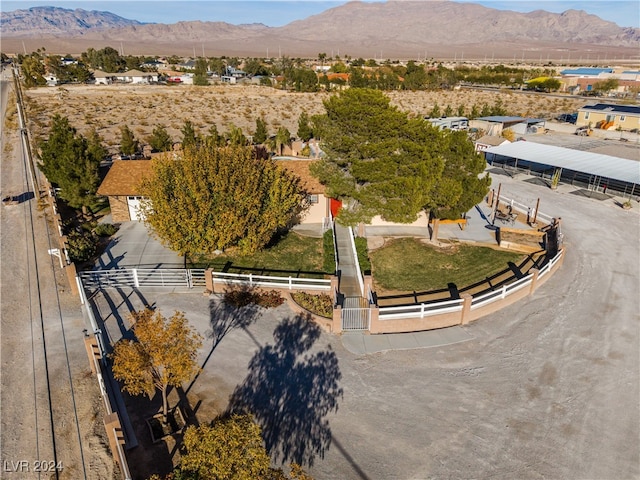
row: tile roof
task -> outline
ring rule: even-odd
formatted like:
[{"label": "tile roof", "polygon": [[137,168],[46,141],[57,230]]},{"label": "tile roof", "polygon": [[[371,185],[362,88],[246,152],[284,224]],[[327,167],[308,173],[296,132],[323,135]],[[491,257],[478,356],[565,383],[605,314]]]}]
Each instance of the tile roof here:
[{"label": "tile roof", "polygon": [[310,194],[323,194],[325,191],[325,187],[314,177],[310,173],[309,168],[311,164],[318,160],[307,160],[309,159],[297,160],[289,159],[287,160],[277,160],[276,163],[295,175],[300,178],[302,187]]},{"label": "tile roof", "polygon": [[[140,185],[143,179],[152,173],[152,160],[115,160],[97,192],[97,194],[105,196],[135,196],[140,194]],[[316,178],[312,176],[309,170],[309,165],[318,160],[305,160],[278,160],[276,163],[295,175],[300,178],[302,187],[306,189],[308,193],[313,194],[325,193],[325,188]]]},{"label": "tile roof", "polygon": [[114,161],[105,178],[98,189],[97,194],[105,196],[134,196],[140,194],[140,184],[144,178],[150,175],[152,171],[152,160],[117,160]]}]

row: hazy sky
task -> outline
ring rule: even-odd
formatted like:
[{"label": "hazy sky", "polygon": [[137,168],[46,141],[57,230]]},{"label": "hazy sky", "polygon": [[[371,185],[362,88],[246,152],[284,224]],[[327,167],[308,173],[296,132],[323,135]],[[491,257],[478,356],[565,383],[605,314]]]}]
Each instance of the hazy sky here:
[{"label": "hazy sky", "polygon": [[[178,1],[148,0],[129,1],[111,0],[54,1],[46,0],[40,1],[22,0],[6,1],[2,0],[0,10],[7,11],[44,5],[91,10],[109,11],[126,18],[143,22],[172,23],[185,20],[222,21],[233,24],[250,23],[262,23],[269,26],[280,26],[346,3],[345,1],[330,1],[312,0],[290,1],[256,0],[252,1],[236,0],[217,1],[209,0]],[[527,0],[493,1],[480,0],[475,2],[496,9],[527,12],[539,9],[559,13],[569,9],[584,10],[624,27],[640,27],[640,0],[601,1],[597,0],[565,1],[542,0],[532,1]]]}]

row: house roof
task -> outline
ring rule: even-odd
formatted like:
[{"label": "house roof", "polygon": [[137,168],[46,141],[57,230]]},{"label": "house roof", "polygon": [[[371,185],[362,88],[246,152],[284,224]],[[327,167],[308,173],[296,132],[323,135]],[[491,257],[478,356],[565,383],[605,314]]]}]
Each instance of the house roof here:
[{"label": "house roof", "polygon": [[[134,196],[140,194],[140,185],[143,179],[152,174],[152,160],[115,160],[105,178],[98,189],[97,194],[105,196]],[[300,178],[302,187],[310,194],[315,194],[324,193],[325,188],[316,178],[312,176],[309,170],[310,165],[317,160],[308,160],[278,160],[275,162],[296,176]]]},{"label": "house roof", "polygon": [[138,77],[148,76],[153,75],[157,75],[157,73],[153,72],[151,73],[147,73],[134,69],[125,72],[117,75],[117,76]]},{"label": "house roof", "polygon": [[612,73],[615,71],[611,68],[598,68],[580,67],[582,68],[570,69],[565,69],[560,72],[561,75],[592,75],[596,76],[602,73]]},{"label": "house roof", "polygon": [[541,144],[527,141],[518,141],[512,143],[489,148],[485,152],[489,154],[494,154],[551,166],[599,176],[635,184],[640,184],[640,162],[612,156]]},{"label": "house roof", "polygon": [[489,116],[485,117],[481,117],[476,120],[486,121],[496,123],[510,124],[523,123],[532,124],[544,122],[546,121],[543,119],[536,119],[526,118],[515,116]]},{"label": "house roof", "polygon": [[299,160],[288,159],[286,160],[278,160],[275,162],[296,176],[300,178],[302,187],[310,194],[321,194],[325,192],[325,187],[316,178],[311,175],[309,168],[311,164],[318,160],[307,160],[309,159]]},{"label": "house roof", "polygon": [[140,185],[143,179],[150,175],[152,171],[152,161],[148,160],[116,160],[113,163],[106,176],[97,191],[98,195],[109,196],[132,196],[140,194]]},{"label": "house roof", "polygon": [[112,73],[108,73],[100,70],[94,70],[93,73],[94,78],[111,78],[116,76],[117,74]]},{"label": "house roof", "polygon": [[347,73],[328,73],[327,76],[328,80],[332,80],[339,79],[346,81],[350,80],[349,79],[349,74]]},{"label": "house roof", "polygon": [[611,112],[618,113],[623,113],[629,115],[635,115],[640,116],[640,106],[628,105],[620,105],[600,103],[593,105],[587,105],[579,109],[581,111],[597,111],[605,113]]},{"label": "house roof", "polygon": [[477,144],[479,144],[495,146],[501,145],[504,143],[509,142],[509,140],[503,137],[490,135],[485,135],[474,142]]}]

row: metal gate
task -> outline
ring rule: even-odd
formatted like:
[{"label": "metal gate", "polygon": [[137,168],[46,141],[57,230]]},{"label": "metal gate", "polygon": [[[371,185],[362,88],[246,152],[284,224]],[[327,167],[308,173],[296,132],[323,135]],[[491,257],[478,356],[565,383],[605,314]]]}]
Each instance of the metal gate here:
[{"label": "metal gate", "polygon": [[341,313],[341,322],[343,331],[358,331],[369,330],[370,324],[370,309],[369,302],[364,297],[344,297]]}]

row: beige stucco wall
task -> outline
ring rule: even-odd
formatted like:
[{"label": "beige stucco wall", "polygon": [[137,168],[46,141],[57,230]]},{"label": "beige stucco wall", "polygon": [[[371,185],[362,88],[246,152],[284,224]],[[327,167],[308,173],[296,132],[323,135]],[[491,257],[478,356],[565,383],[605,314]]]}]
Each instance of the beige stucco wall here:
[{"label": "beige stucco wall", "polygon": [[328,199],[322,194],[318,194],[318,202],[310,205],[308,210],[300,218],[300,223],[305,224],[318,223],[322,223],[324,218],[328,216]]},{"label": "beige stucco wall", "polygon": [[[576,123],[579,126],[585,126],[590,123],[593,128],[599,121],[606,120],[608,116],[614,116],[614,129],[619,126],[624,130],[630,130],[636,128],[640,128],[640,117],[627,115],[621,115],[620,113],[602,112],[589,112],[579,111]],[[624,116],[623,122],[619,119]],[[587,119],[585,114],[589,114]]]},{"label": "beige stucco wall", "polygon": [[429,218],[427,214],[423,211],[419,213],[418,219],[415,222],[406,224],[400,224],[383,220],[380,216],[373,217],[371,221],[368,225],[375,226],[395,226],[399,225],[405,227],[415,226],[424,227],[428,227],[429,223]]}]

